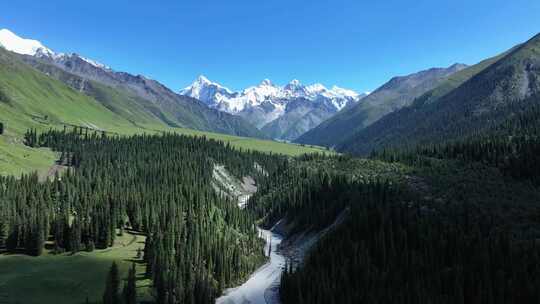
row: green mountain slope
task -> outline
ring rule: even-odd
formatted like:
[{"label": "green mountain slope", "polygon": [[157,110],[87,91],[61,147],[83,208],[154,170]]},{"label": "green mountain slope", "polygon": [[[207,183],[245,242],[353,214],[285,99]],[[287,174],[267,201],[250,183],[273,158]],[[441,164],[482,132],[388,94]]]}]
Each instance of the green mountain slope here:
[{"label": "green mountain slope", "polygon": [[241,118],[209,108],[198,100],[176,94],[158,82],[141,76],[134,76],[130,74],[99,68],[83,60],[77,55],[72,55],[67,62],[58,63],[49,57],[38,58],[31,56],[20,56],[24,61],[40,71],[65,83],[75,89],[93,97],[112,111],[127,119],[135,124],[140,125],[151,123],[164,125],[170,127],[180,127],[241,136],[266,138],[259,130]]},{"label": "green mountain slope", "polygon": [[405,76],[395,77],[351,107],[347,107],[305,134],[296,140],[296,142],[329,146],[334,146],[346,138],[351,136],[360,130],[370,125],[385,115],[403,107],[411,104],[413,100],[428,91],[436,87],[450,76],[459,71],[463,70],[466,66],[462,64],[455,64],[447,68],[434,68]]},{"label": "green mountain slope", "polygon": [[3,122],[7,123],[8,134],[21,135],[28,127],[46,127],[65,123],[91,127],[97,129],[118,130],[134,128],[134,125],[119,115],[110,111],[100,103],[91,97],[80,93],[59,81],[54,80],[46,75],[37,71],[20,61],[15,55],[0,49],[0,95],[2,96],[0,116]]},{"label": "green mountain slope", "polygon": [[173,128],[164,123],[158,112],[152,113],[155,109],[142,108],[139,97],[131,95],[127,92],[75,77],[66,72],[64,76],[84,84],[82,93],[74,84],[70,86],[39,71],[21,61],[19,57],[0,48],[0,121],[5,127],[5,132],[0,137],[0,175],[11,174],[18,174],[35,170],[46,171],[58,157],[48,149],[33,149],[23,145],[23,136],[27,129],[32,128],[43,130],[51,128],[61,128],[66,124],[81,126],[123,134],[129,134],[145,132],[176,132],[196,136],[204,136],[228,142],[238,148],[293,155],[323,151],[317,148],[301,146],[256,139],[181,128]]},{"label": "green mountain slope", "polygon": [[527,42],[512,49],[501,56],[482,62],[466,71],[451,83],[449,82],[417,99],[412,105],[390,114],[348,139],[338,146],[339,150],[353,153],[364,154],[376,149],[386,146],[410,145],[444,141],[483,132],[496,126],[518,113],[538,104],[538,93],[540,89],[540,34]]},{"label": "green mountain slope", "polygon": [[122,117],[110,111],[94,99],[78,92],[64,84],[36,71],[22,62],[14,55],[0,48],[0,121],[5,125],[5,133],[0,136],[0,173],[14,173],[47,167],[51,165],[56,157],[53,153],[42,149],[31,149],[23,145],[22,136],[28,128],[44,129],[54,127],[61,127],[63,123],[85,126],[98,129],[113,130],[121,132],[135,129],[134,125]]}]

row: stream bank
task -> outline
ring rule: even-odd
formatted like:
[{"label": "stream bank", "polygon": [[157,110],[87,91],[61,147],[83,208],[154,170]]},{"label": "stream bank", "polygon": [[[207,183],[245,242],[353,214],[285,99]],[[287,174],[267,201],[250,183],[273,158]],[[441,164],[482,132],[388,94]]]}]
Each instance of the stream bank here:
[{"label": "stream bank", "polygon": [[279,251],[279,246],[283,240],[283,236],[270,230],[259,229],[259,236],[266,241],[265,250],[265,254],[269,257],[269,261],[254,272],[245,283],[238,287],[232,288],[225,290],[224,295],[216,300],[216,304],[276,304],[280,303],[279,298],[279,285],[282,271],[285,264],[285,257]]}]

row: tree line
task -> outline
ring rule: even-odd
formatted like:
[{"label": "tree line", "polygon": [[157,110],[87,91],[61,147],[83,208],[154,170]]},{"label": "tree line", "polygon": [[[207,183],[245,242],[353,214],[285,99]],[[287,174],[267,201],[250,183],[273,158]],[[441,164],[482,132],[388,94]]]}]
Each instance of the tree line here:
[{"label": "tree line", "polygon": [[403,162],[413,165],[423,163],[423,158],[428,157],[440,159],[455,159],[467,162],[477,162],[497,168],[507,175],[515,179],[532,181],[536,185],[540,185],[540,106],[535,106],[510,118],[500,125],[487,132],[477,134],[456,140],[418,145],[410,147],[392,148],[385,148],[372,152],[371,157],[393,162]]}]

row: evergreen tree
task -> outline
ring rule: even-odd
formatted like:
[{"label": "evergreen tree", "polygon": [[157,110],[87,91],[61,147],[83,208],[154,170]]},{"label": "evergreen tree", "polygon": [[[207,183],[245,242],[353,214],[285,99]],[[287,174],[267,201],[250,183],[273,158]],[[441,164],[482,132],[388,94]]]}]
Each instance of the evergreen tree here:
[{"label": "evergreen tree", "polygon": [[[0,248],[5,248],[8,234],[7,236],[7,225],[6,221],[1,218],[0,217]],[[1,217],[1,214],[0,216]]]},{"label": "evergreen tree", "polygon": [[120,283],[118,267],[116,263],[117,262],[113,262],[108,273],[106,281],[105,290],[102,298],[103,304],[121,304],[119,293],[120,289]]},{"label": "evergreen tree", "polygon": [[135,263],[133,263],[132,266],[129,271],[127,281],[125,285],[124,284],[123,294],[124,300],[123,304],[136,304],[136,300],[137,296],[136,291],[136,274]]}]

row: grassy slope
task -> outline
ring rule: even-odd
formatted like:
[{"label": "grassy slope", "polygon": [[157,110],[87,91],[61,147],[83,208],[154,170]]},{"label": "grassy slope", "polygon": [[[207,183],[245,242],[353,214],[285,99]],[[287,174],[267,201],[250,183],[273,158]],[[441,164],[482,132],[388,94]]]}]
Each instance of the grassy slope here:
[{"label": "grassy slope", "polygon": [[[462,107],[473,107],[478,101],[488,99],[484,96],[477,92],[483,92],[498,81],[494,75],[492,79],[480,79],[479,76],[491,69],[501,61],[511,61],[516,52],[524,53],[522,46],[527,45],[530,50],[533,39],[527,43],[519,45],[501,54],[487,59],[454,74],[435,88],[427,92],[415,100],[412,105],[391,113],[385,116],[370,126],[341,141],[337,148],[337,150],[360,154],[367,154],[372,150],[383,146],[390,145],[410,144],[416,138],[428,133],[432,134],[446,128],[451,125],[457,128],[467,129],[467,125],[470,121],[465,121],[466,115],[462,113],[455,115],[456,109],[448,109],[458,105],[470,103]],[[465,87],[471,83],[476,84],[475,88]],[[526,57],[522,53],[520,58]],[[454,118],[449,119],[452,114]]]},{"label": "grassy slope", "polygon": [[178,95],[158,82],[141,76],[134,76],[126,73],[104,72],[85,62],[78,57],[72,57],[73,63],[64,65],[65,70],[46,60],[37,59],[31,56],[19,56],[22,60],[38,70],[64,83],[73,88],[93,97],[112,111],[137,124],[152,121],[157,124],[164,124],[171,127],[181,127],[240,136],[253,137],[267,139],[265,135],[241,118],[209,108],[198,100]]},{"label": "grassy slope", "polygon": [[336,146],[348,137],[352,136],[381,118],[387,114],[408,105],[416,98],[440,84],[453,74],[458,73],[461,66],[455,65],[448,68],[443,68],[426,70],[404,76],[394,77],[370,94],[355,104],[350,105],[309,131],[297,138],[294,142],[313,144],[325,146]]},{"label": "grassy slope", "polygon": [[6,133],[0,137],[0,174],[16,174],[34,169],[42,169],[50,165],[55,156],[52,152],[44,150],[29,149],[22,144],[22,136],[28,128],[47,129],[53,127],[60,127],[62,122],[80,125],[88,125],[93,124],[101,128],[111,130],[128,130],[133,129],[133,125],[119,116],[109,111],[95,100],[75,91],[58,81],[53,80],[25,65],[9,53],[0,50],[0,120],[6,127]]},{"label": "grassy slope", "polygon": [[294,144],[274,141],[257,139],[253,138],[241,137],[231,135],[214,133],[200,131],[189,129],[169,129],[165,131],[173,131],[188,135],[199,136],[205,136],[205,137],[231,143],[235,147],[244,150],[253,150],[270,153],[285,154],[283,155],[296,156],[308,153],[324,153],[335,154],[332,152],[324,149],[320,147],[307,145]]},{"label": "grassy slope", "polygon": [[426,103],[430,103],[434,102],[438,99],[455,89],[471,78],[502,58],[515,48],[501,54],[484,60],[474,65],[468,67],[460,71],[453,74],[440,84],[440,85],[424,94],[417,99],[424,101]]},{"label": "grassy slope", "polygon": [[[175,132],[186,134],[204,136],[230,142],[235,146],[244,149],[250,149],[292,155],[323,151],[317,148],[305,147],[269,141],[203,132],[180,128],[169,128],[153,117],[149,116],[143,117],[135,124],[130,121],[139,117],[135,107],[128,107],[133,112],[129,113],[121,113],[122,107],[114,107],[119,112],[115,113],[93,98],[76,91],[59,81],[55,80],[23,63],[18,58],[0,48],[0,121],[6,125],[6,133],[0,137],[0,174],[18,174],[35,170],[44,170],[52,164],[55,158],[54,153],[45,149],[31,149],[24,146],[22,142],[22,136],[27,129],[34,128],[41,130],[52,128],[61,128],[64,123],[93,127],[122,134],[130,134],[146,132]],[[107,99],[116,100],[122,105],[134,104],[132,100],[125,100],[125,96],[116,94],[114,90],[94,84],[99,87],[96,91],[108,95]]]},{"label": "grassy slope", "polygon": [[[0,303],[51,304],[70,304],[85,303],[87,295],[91,303],[98,303],[104,290],[106,276],[113,261],[116,261],[119,266],[121,278],[125,279],[132,260],[136,260],[137,250],[144,247],[144,236],[125,233],[122,237],[118,237],[113,248],[102,250],[96,250],[91,253],[83,252],[73,255],[68,254],[56,255],[45,254],[39,257],[33,257],[22,255],[0,255]],[[149,299],[149,291],[146,287],[151,283],[147,279],[137,281],[139,300]],[[144,264],[136,264],[138,277],[144,273],[145,269]]]}]

